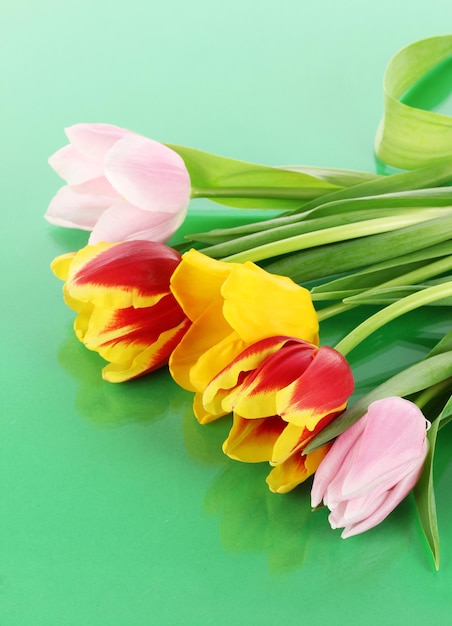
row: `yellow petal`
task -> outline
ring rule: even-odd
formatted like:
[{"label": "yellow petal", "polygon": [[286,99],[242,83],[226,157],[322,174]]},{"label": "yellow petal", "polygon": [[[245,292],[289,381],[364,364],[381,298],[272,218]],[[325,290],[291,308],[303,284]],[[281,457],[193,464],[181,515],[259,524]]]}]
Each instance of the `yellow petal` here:
[{"label": "yellow petal", "polygon": [[71,265],[76,254],[75,252],[71,252],[57,257],[52,261],[50,266],[52,271],[56,277],[62,280],[66,280],[68,276]]},{"label": "yellow petal", "polygon": [[[191,391],[203,391],[206,385],[221,368],[222,364],[216,370],[216,364],[209,364],[209,357],[203,356],[214,346],[222,341],[231,334],[232,330],[222,315],[222,301],[214,300],[207,307],[197,321],[190,328],[172,354],[169,363],[171,375],[180,386]],[[198,372],[193,381],[191,372],[201,357],[203,357],[201,365],[197,367]]]},{"label": "yellow petal", "polygon": [[220,298],[221,286],[232,270],[234,264],[227,263],[215,260],[193,249],[183,254],[181,262],[173,273],[171,280],[171,290],[187,316],[193,321],[199,318],[212,301]]},{"label": "yellow petal", "polygon": [[227,439],[223,445],[223,451],[231,458],[245,462],[256,462],[269,461],[272,455],[273,444],[286,424],[277,416],[251,420],[246,419],[234,413],[233,425]]},{"label": "yellow petal", "polygon": [[305,429],[296,425],[286,423],[286,426],[278,439],[275,443],[271,460],[271,465],[276,465],[284,462],[289,458],[304,445],[304,436]]},{"label": "yellow petal", "polygon": [[167,344],[181,332],[187,323],[184,320],[181,324],[162,333],[155,342],[144,348],[139,345],[129,344],[125,347],[123,342],[119,343],[113,350],[105,350],[99,349],[99,354],[112,362],[103,368],[102,373],[103,379],[109,382],[117,383],[126,381],[136,377],[154,368],[154,366],[161,363],[161,353],[165,352]]},{"label": "yellow petal", "polygon": [[212,413],[206,410],[203,404],[202,393],[195,393],[193,404],[193,411],[196,418],[200,424],[206,424],[211,422],[227,414],[227,412],[218,412]]},{"label": "yellow petal", "polygon": [[225,317],[229,323],[239,334],[246,343],[250,344],[266,337],[278,335],[288,335],[318,344],[318,320],[309,291],[293,282],[289,278],[270,274],[252,263],[244,264],[233,264],[232,270],[222,286],[221,293],[225,300],[223,311]]},{"label": "yellow petal", "polygon": [[[242,379],[242,374],[253,371],[269,356],[279,349],[288,339],[283,337],[281,338],[271,338],[248,348],[242,352],[235,358],[230,360],[224,368],[210,381],[205,390],[203,396],[203,402],[206,409],[213,412],[225,411],[229,412],[233,410],[235,405],[239,400],[242,389],[242,384],[238,384],[239,380]],[[261,417],[274,414],[277,411],[267,411],[252,417]],[[239,411],[240,414],[251,417],[244,413]]]},{"label": "yellow petal", "polygon": [[315,472],[331,446],[328,444],[305,456],[297,453],[288,458],[285,462],[278,465],[267,476],[266,481],[271,491],[278,493],[287,493],[304,481]]}]

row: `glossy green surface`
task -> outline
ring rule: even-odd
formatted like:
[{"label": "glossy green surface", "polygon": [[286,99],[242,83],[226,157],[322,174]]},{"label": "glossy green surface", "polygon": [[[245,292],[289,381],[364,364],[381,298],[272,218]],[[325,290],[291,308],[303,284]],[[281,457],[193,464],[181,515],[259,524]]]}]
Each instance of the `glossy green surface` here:
[{"label": "glossy green surface", "polygon": [[[103,121],[125,126],[154,138],[265,164],[307,164],[374,170],[372,141],[381,113],[383,71],[393,53],[419,38],[443,33],[452,16],[449,0],[398,4],[384,0],[369,6],[357,0],[315,2],[234,0],[224,3],[132,0],[116,5],[106,1],[18,0],[0,8],[2,261],[1,265],[0,536],[0,623],[4,626],[114,626],[322,624],[379,625],[450,624],[452,576],[452,508],[450,502],[452,430],[445,428],[439,438],[435,472],[442,551],[440,573],[435,572],[424,543],[411,496],[378,528],[345,541],[327,525],[326,511],[309,512],[309,484],[286,496],[271,495],[263,481],[268,468],[231,462],[220,452],[228,421],[200,427],[192,416],[190,394],[176,387],[165,370],[130,384],[110,385],[100,379],[101,359],[78,344],[71,330],[73,315],[62,303],[61,286],[47,267],[55,255],[83,246],[87,235],[50,227],[41,216],[60,182],[47,165],[47,157],[64,143],[63,127],[81,121]],[[426,314],[412,314],[373,336],[350,357],[360,393],[426,353],[447,327],[449,311],[433,308]],[[247,218],[200,201],[190,209],[189,231]],[[322,342],[333,344],[357,321],[350,315],[324,325]]]}]

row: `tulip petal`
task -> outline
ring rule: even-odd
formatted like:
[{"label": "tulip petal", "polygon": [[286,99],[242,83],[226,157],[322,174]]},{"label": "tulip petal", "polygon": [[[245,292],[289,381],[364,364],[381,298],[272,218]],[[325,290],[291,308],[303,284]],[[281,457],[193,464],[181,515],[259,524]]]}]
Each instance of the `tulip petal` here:
[{"label": "tulip petal", "polygon": [[72,263],[77,253],[75,252],[71,252],[59,256],[54,258],[50,265],[51,269],[55,276],[61,280],[66,280],[69,274]]},{"label": "tulip petal", "polygon": [[296,284],[289,278],[270,274],[252,263],[233,264],[232,270],[222,286],[221,292],[224,299],[224,315],[232,327],[236,330],[246,343],[254,343],[265,337],[276,335],[286,335],[303,339],[312,343],[318,343],[318,321],[309,291]]},{"label": "tulip petal", "polygon": [[[347,525],[341,536],[345,539],[349,537],[366,531],[374,527],[383,521],[409,493],[414,487],[419,477],[422,466],[422,464],[418,472],[410,474],[400,481],[387,493],[385,498],[378,508],[375,509],[373,513],[358,523]],[[424,457],[424,459],[427,453],[427,448]]]},{"label": "tulip petal", "polygon": [[[151,372],[166,364],[168,360],[168,356],[186,331],[189,321],[184,319],[180,324],[161,333],[159,337],[151,344],[141,344],[141,348],[130,354],[130,359],[119,363],[115,362],[110,363],[102,369],[102,374],[105,381],[112,382],[123,382]],[[124,357],[128,356],[127,350],[121,350],[120,354]],[[135,348],[140,348],[139,343]]]},{"label": "tulip petal", "polygon": [[171,290],[187,316],[193,321],[197,320],[206,310],[214,300],[221,301],[221,306],[218,313],[222,318],[222,308],[221,287],[232,270],[233,264],[214,260],[196,250],[192,249],[182,255],[182,260],[171,278]]},{"label": "tulip petal", "polygon": [[217,412],[213,413],[206,410],[203,404],[202,393],[196,392],[194,396],[193,405],[193,411],[194,415],[200,424],[206,424],[211,422],[227,414],[227,412]]},{"label": "tulip petal", "polygon": [[89,240],[89,244],[95,244],[103,241],[112,242],[138,240],[144,240],[162,243],[172,235],[183,222],[185,214],[169,214],[165,212],[152,212],[144,211],[124,200],[117,201],[100,215],[92,230]]},{"label": "tulip petal", "polygon": [[[161,244],[143,241],[138,242],[102,243],[95,246],[87,246],[77,252],[73,258],[68,271],[66,289],[73,299],[92,303],[97,306],[108,308],[147,307],[152,306],[168,293],[169,280],[172,272],[179,262],[180,256],[176,251]],[[54,260],[51,267],[63,274],[70,259],[64,255]]]},{"label": "tulip petal", "polygon": [[[228,400],[229,407],[249,419],[258,418],[268,415],[280,414],[277,408],[277,394],[281,388],[290,384],[293,380],[302,375],[304,370],[309,366],[314,354],[318,349],[310,343],[290,338],[283,338],[284,344],[279,348],[280,337],[276,337],[275,347],[279,349],[265,359],[262,363],[243,383],[241,387]],[[253,350],[259,349],[261,345],[266,348],[268,340],[264,340],[253,345]]]},{"label": "tulip petal", "polygon": [[106,124],[80,123],[64,129],[71,144],[81,153],[91,160],[100,164],[103,164],[106,154],[115,143],[130,132],[114,125]]},{"label": "tulip petal", "polygon": [[84,230],[92,230],[101,216],[117,199],[117,195],[105,178],[97,178],[81,184],[62,187],[53,198],[44,217],[51,223],[58,226],[77,228]]},{"label": "tulip petal", "polygon": [[116,190],[132,204],[143,210],[152,212],[181,213],[185,214],[191,191],[190,179],[183,160],[177,153],[160,143],[139,135],[127,134],[113,145],[106,156],[105,163],[105,175]]},{"label": "tulip petal", "polygon": [[105,359],[111,362],[104,370],[104,378],[110,382],[122,382],[151,371],[166,363],[172,346],[176,344],[188,327],[189,322],[169,293],[156,304],[149,308],[136,309],[132,307],[124,309],[110,309],[95,307],[91,310],[89,317],[81,320],[77,318],[74,325],[77,336],[88,349],[96,351]]},{"label": "tulip petal", "polygon": [[[241,393],[244,381],[244,377],[261,365],[263,361],[276,351],[278,351],[287,341],[288,337],[270,337],[254,344],[246,349],[228,363],[229,364],[215,376],[211,380],[206,387],[203,396],[203,402],[205,409],[214,413],[224,411],[228,412],[232,411]],[[262,418],[262,414],[257,416]]]},{"label": "tulip petal", "polygon": [[321,418],[329,414],[333,417],[345,408],[347,401],[354,389],[354,381],[350,367],[345,359],[339,352],[327,346],[322,346],[315,355],[311,365],[295,380],[277,393],[277,413],[292,424],[305,427],[313,432]]},{"label": "tulip petal", "polygon": [[320,465],[315,474],[311,494],[311,504],[313,508],[318,507],[333,484],[334,479],[345,465],[350,451],[364,430],[367,419],[367,415],[356,422],[334,441],[331,450]]},{"label": "tulip petal", "polygon": [[287,459],[282,463],[273,468],[267,477],[266,481],[271,491],[278,493],[286,493],[290,491],[305,480],[314,473],[321,462],[325,457],[331,445],[326,445],[307,455],[303,455],[299,453],[294,454]]},{"label": "tulip petal", "polygon": [[223,445],[223,452],[228,455],[231,459],[248,463],[259,463],[263,461],[269,461],[272,454],[273,444],[280,434],[285,424],[278,415],[252,420],[245,419],[235,413],[232,427],[226,440]]},{"label": "tulip petal", "polygon": [[[171,375],[178,384],[186,389],[193,391],[203,391],[208,383],[228,361],[236,356],[235,352],[244,347],[221,315],[222,303],[214,300],[200,317],[197,324],[193,324],[172,354],[169,363]],[[210,351],[220,351],[219,359],[209,362]],[[226,352],[222,355],[223,342],[226,342]],[[229,348],[227,344],[230,339],[232,344]]]},{"label": "tulip petal", "polygon": [[102,161],[95,161],[78,150],[73,145],[68,144],[53,154],[48,161],[53,170],[70,185],[78,185],[95,178],[103,177],[104,173]]},{"label": "tulip petal", "polygon": [[381,399],[371,404],[368,409],[368,420],[357,449],[353,465],[342,485],[342,491],[345,497],[355,497],[375,487],[381,483],[385,483],[392,487],[400,475],[400,469],[412,464],[416,465],[423,451],[426,429],[425,417],[417,406],[407,400],[397,397]]}]

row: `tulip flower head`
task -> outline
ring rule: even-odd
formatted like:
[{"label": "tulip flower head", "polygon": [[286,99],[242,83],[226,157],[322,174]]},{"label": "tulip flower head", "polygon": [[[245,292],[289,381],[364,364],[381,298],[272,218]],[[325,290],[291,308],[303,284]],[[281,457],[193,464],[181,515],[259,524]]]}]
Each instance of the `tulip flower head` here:
[{"label": "tulip flower head", "polygon": [[77,337],[88,348],[97,352],[110,363],[103,369],[103,379],[112,382],[120,382],[141,376],[166,364],[170,354],[191,324],[169,290],[170,276],[180,261],[180,255],[172,249],[160,243],[133,240],[119,243],[101,243],[83,248],[77,252],[59,256],[52,263],[51,267],[56,276],[65,281],[64,295],[67,305],[78,313],[74,326]]},{"label": "tulip flower head", "polygon": [[332,348],[324,346],[320,347],[297,338],[279,336],[262,340],[254,344],[239,355],[210,382],[201,397],[205,411],[212,415],[219,415],[229,412],[233,412],[233,426],[223,446],[224,451],[232,458],[247,462],[257,462],[268,461],[274,467],[266,480],[271,490],[280,493],[288,492],[313,473],[328,450],[329,446],[304,456],[302,451],[313,437],[344,410],[354,387],[353,377],[349,365],[343,356]]},{"label": "tulip flower head", "polygon": [[65,129],[70,143],[55,153],[49,160],[50,165],[67,183],[51,201],[45,216],[51,224],[92,231],[88,243],[95,244],[101,241],[111,242],[135,239],[162,242],[166,241],[182,223],[185,217],[191,190],[189,174],[181,157],[165,145],[118,127],[107,124],[78,124]]},{"label": "tulip flower head", "polygon": [[171,290],[187,316],[192,322],[192,326],[171,356],[170,369],[172,376],[179,385],[196,393],[194,405],[195,413],[199,421],[203,423],[220,416],[205,412],[201,397],[210,380],[247,348],[262,339],[279,335],[288,335],[314,343],[318,343],[318,320],[309,292],[286,277],[272,275],[252,263],[230,263],[214,260],[195,250],[191,250],[182,256],[182,260],[171,278]]},{"label": "tulip flower head", "polygon": [[329,521],[332,528],[344,528],[343,538],[361,533],[379,524],[403,500],[416,484],[428,451],[428,441],[426,437],[426,419],[418,407],[411,402],[399,397],[388,397],[371,403],[365,415],[337,438],[315,473],[311,495],[312,507],[318,507],[322,501],[330,510]]}]

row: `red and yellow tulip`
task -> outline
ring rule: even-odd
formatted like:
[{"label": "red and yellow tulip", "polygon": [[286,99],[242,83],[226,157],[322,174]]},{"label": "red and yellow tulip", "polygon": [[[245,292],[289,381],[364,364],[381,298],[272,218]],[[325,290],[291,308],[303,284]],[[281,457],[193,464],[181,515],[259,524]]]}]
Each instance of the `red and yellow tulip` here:
[{"label": "red and yellow tulip", "polygon": [[56,276],[64,281],[64,298],[69,307],[78,313],[74,323],[74,327],[77,337],[88,348],[97,352],[110,363],[102,370],[103,379],[112,382],[120,382],[141,376],[166,364],[170,354],[191,324],[169,290],[170,278],[180,261],[180,255],[172,249],[162,244],[146,241],[134,240],[116,243],[101,243],[87,246],[79,251],[57,257],[50,265]]},{"label": "red and yellow tulip", "polygon": [[212,259],[197,251],[191,250],[182,256],[182,260],[171,278],[171,290],[192,324],[172,354],[170,360],[170,371],[177,383],[187,389],[195,392],[194,410],[199,421],[205,423],[226,413],[228,409],[218,413],[210,411],[202,402],[202,396],[209,382],[246,349],[261,340],[278,335],[288,335],[316,344],[318,340],[318,320],[309,292],[286,277],[270,274],[252,263],[228,263]]},{"label": "red and yellow tulip", "polygon": [[233,426],[223,447],[226,454],[235,459],[247,462],[258,462],[267,461],[274,467],[266,480],[273,491],[286,493],[314,472],[328,450],[328,445],[306,456],[301,453],[312,438],[344,410],[354,387],[353,377],[348,363],[340,353],[327,346],[318,347],[311,343],[293,337],[277,336],[258,341],[243,351],[209,382],[201,396],[200,401],[205,412],[211,419],[229,412],[233,412]]}]

